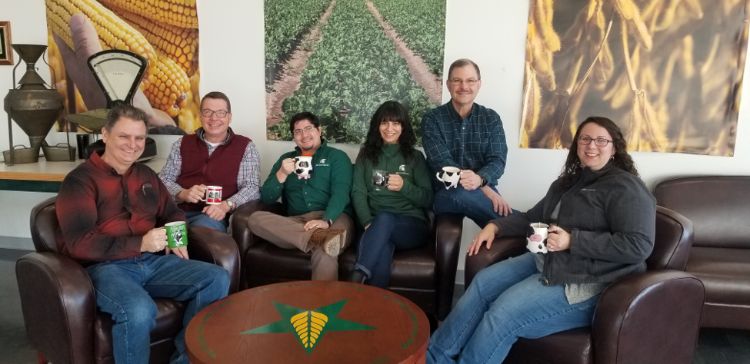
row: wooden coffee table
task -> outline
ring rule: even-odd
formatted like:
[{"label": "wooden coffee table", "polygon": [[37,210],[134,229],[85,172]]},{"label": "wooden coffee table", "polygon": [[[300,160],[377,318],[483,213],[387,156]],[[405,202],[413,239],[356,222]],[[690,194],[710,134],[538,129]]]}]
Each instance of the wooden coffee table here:
[{"label": "wooden coffee table", "polygon": [[233,294],[206,307],[191,320],[186,331],[186,345],[192,363],[424,363],[429,336],[429,324],[425,315],[414,303],[392,292],[375,287],[346,282],[316,281],[298,281],[261,286]]}]

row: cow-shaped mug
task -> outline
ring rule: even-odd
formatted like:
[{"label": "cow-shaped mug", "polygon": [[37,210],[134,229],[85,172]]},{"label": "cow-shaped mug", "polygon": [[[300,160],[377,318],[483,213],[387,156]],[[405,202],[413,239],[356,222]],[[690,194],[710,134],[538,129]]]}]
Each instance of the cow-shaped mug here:
[{"label": "cow-shaped mug", "polygon": [[456,188],[460,179],[460,169],[456,167],[447,166],[442,168],[442,171],[436,172],[436,178],[440,181],[444,183],[446,189]]},{"label": "cow-shaped mug", "polygon": [[294,158],[295,163],[294,170],[295,174],[297,175],[299,179],[310,179],[313,167],[312,166],[312,156],[299,156]]},{"label": "cow-shaped mug", "polygon": [[546,254],[548,251],[546,245],[546,240],[548,235],[548,231],[549,225],[545,223],[538,222],[532,223],[530,225],[534,231],[534,234],[527,238],[527,245],[526,247],[530,252],[535,253]]}]

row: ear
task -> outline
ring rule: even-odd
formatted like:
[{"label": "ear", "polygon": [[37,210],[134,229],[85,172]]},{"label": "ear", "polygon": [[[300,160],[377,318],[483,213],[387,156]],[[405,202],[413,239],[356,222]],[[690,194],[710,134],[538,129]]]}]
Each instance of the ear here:
[{"label": "ear", "polygon": [[106,144],[108,139],[110,135],[109,131],[105,128],[103,127],[101,130],[101,137],[102,141]]}]

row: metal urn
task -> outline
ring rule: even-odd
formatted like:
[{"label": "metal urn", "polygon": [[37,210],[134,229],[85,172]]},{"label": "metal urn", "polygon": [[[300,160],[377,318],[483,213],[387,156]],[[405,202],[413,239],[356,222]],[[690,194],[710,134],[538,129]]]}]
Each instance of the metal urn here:
[{"label": "metal urn", "polygon": [[[15,88],[10,89],[4,100],[4,108],[8,115],[9,146],[10,150],[3,152],[5,163],[9,165],[16,163],[34,163],[38,161],[40,148],[52,126],[58,118],[63,107],[63,98],[58,92],[45,86],[45,82],[35,69],[35,65],[46,49],[47,45],[13,44],[13,48],[26,64],[27,68],[16,88],[15,71],[21,62],[14,67],[13,80]],[[15,149],[13,143],[12,122],[12,118],[30,138],[31,148]]]}]

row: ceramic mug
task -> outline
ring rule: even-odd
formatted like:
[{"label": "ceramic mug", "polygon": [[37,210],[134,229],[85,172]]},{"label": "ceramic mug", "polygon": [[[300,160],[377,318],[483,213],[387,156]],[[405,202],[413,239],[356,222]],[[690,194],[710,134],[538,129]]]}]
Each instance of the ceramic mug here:
[{"label": "ceramic mug", "polygon": [[376,190],[380,190],[387,189],[388,182],[389,178],[389,175],[387,171],[376,169],[372,170],[372,182]]},{"label": "ceramic mug", "polygon": [[312,156],[299,156],[294,158],[295,163],[295,167],[294,171],[296,175],[297,175],[299,179],[308,179],[311,177],[312,167]]},{"label": "ceramic mug", "polygon": [[436,178],[440,181],[444,183],[446,189],[456,188],[460,179],[460,169],[456,167],[447,166],[442,168],[442,170],[436,173]]},{"label": "ceramic mug", "polygon": [[176,248],[186,246],[188,245],[187,226],[185,221],[176,221],[165,224],[165,228],[167,236],[167,246],[170,248]]},{"label": "ceramic mug", "polygon": [[209,205],[216,205],[222,203],[222,192],[223,188],[220,186],[215,186],[211,185],[206,187],[205,194],[205,198],[200,200]]}]

